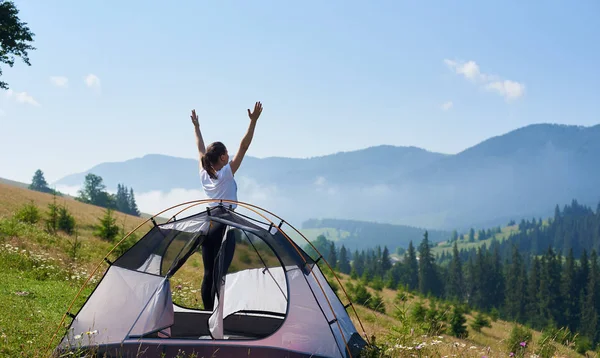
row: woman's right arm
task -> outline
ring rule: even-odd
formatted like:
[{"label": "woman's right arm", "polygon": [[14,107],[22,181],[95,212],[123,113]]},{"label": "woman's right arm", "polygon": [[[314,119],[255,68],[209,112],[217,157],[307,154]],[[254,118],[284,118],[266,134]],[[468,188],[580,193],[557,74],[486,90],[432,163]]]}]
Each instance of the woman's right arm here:
[{"label": "woman's right arm", "polygon": [[196,113],[193,109],[192,112],[191,119],[195,129],[197,148],[198,146],[199,156],[199,160],[204,155],[206,151],[205,146],[202,135],[200,130],[198,118]]}]

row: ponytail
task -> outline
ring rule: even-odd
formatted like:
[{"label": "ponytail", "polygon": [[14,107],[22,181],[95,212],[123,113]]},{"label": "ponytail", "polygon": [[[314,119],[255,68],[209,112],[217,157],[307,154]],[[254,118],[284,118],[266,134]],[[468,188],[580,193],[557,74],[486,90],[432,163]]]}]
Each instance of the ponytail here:
[{"label": "ponytail", "polygon": [[213,179],[217,179],[217,177],[213,164],[218,162],[220,156],[226,153],[226,148],[223,143],[219,142],[215,142],[210,144],[207,148],[206,152],[201,158],[201,163],[204,170],[208,173],[209,177]]},{"label": "ponytail", "polygon": [[210,163],[209,159],[207,154],[203,154],[201,158],[201,163],[204,170],[208,173],[209,177],[213,179],[217,179],[216,174],[214,169]]}]

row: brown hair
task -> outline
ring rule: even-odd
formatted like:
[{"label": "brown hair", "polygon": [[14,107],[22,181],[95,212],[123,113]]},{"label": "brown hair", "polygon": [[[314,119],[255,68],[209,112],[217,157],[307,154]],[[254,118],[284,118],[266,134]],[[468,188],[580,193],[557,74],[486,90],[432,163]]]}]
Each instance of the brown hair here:
[{"label": "brown hair", "polygon": [[201,158],[201,163],[204,170],[206,170],[209,175],[211,179],[217,179],[216,173],[213,164],[217,163],[220,156],[226,154],[227,150],[224,144],[220,142],[212,142],[207,148],[206,152]]}]

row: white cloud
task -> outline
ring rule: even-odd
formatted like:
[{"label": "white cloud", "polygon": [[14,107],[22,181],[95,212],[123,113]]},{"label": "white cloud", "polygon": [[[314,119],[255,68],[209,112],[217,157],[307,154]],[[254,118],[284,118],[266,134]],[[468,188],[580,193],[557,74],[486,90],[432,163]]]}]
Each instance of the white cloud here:
[{"label": "white cloud", "polygon": [[68,78],[63,76],[52,76],[51,75],[50,80],[55,86],[60,87],[67,87],[68,85]]},{"label": "white cloud", "polygon": [[514,81],[503,79],[499,76],[482,73],[478,64],[474,61],[461,62],[445,59],[444,62],[452,71],[459,75],[463,76],[468,80],[478,85],[482,86],[482,88],[488,91],[494,92],[504,97],[508,101],[518,98],[524,95],[525,91],[525,84]]},{"label": "white cloud", "polygon": [[40,106],[40,104],[30,95],[26,92],[15,92],[11,89],[8,89],[6,93],[7,97],[13,99],[18,102],[21,103],[29,104],[35,106]]},{"label": "white cloud", "polygon": [[99,88],[100,86],[100,81],[99,77],[94,74],[88,74],[84,79],[85,82],[88,87],[93,88]]},{"label": "white cloud", "polygon": [[487,90],[496,92],[504,97],[508,100],[516,99],[520,97],[524,94],[525,90],[525,86],[524,84],[508,80],[498,81],[488,83],[485,87]]},{"label": "white cloud", "polygon": [[443,103],[441,107],[442,109],[442,110],[446,111],[450,110],[453,106],[453,102],[452,101],[448,101],[444,103]]}]

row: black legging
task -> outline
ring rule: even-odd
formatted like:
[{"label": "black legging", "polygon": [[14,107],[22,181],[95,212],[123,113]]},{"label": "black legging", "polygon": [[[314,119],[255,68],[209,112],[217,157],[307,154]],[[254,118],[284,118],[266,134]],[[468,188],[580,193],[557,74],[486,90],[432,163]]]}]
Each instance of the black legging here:
[{"label": "black legging", "polygon": [[[206,238],[202,244],[202,254],[204,269],[204,274],[201,289],[201,294],[205,311],[213,311],[214,307],[214,299],[217,288],[214,283],[216,271],[214,269],[219,257],[219,252],[221,248],[222,240],[226,226],[219,223],[222,227],[214,231]],[[235,246],[235,237],[232,231],[228,231],[227,241],[224,246],[224,256],[223,276],[226,274],[234,256]]]}]

